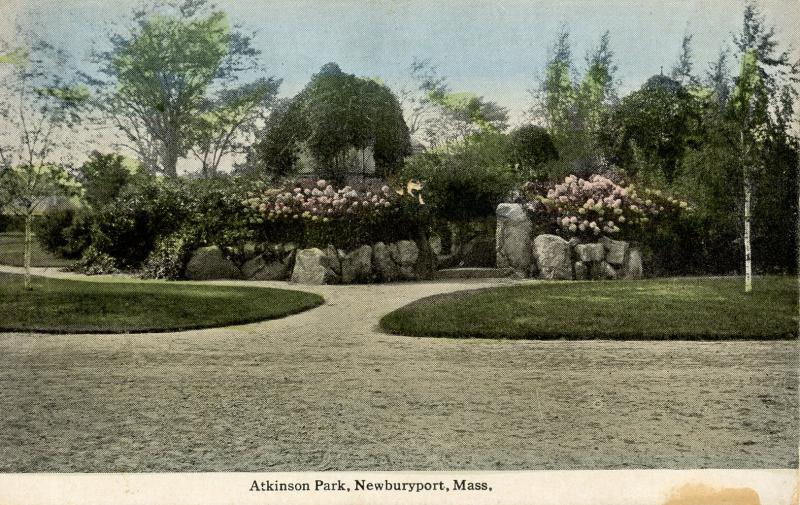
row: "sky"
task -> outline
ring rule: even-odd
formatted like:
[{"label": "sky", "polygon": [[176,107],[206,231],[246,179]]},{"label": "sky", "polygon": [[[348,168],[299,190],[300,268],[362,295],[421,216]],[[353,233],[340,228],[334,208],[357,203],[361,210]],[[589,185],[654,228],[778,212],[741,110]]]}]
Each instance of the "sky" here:
[{"label": "sky", "polygon": [[[327,62],[337,62],[343,71],[365,77],[378,77],[396,90],[408,80],[408,67],[414,59],[428,59],[448,81],[451,90],[472,92],[509,108],[512,126],[523,121],[532,101],[529,90],[537,86],[546,64],[549,50],[559,29],[566,24],[571,34],[574,61],[581,72],[586,52],[596,45],[604,30],[609,30],[616,63],[621,96],[640,87],[645,80],[663,69],[666,74],[677,61],[684,34],[693,34],[695,73],[702,75],[723,47],[732,47],[732,33],[740,30],[744,0],[383,0],[212,0],[247,32],[256,32],[254,44],[260,51],[266,74],[284,79],[279,96],[290,97],[301,90],[315,72]],[[9,39],[14,19],[46,36],[50,42],[65,49],[83,70],[92,70],[88,57],[94,44],[103,43],[112,24],[124,20],[141,0],[0,0],[0,38]],[[800,0],[761,0],[759,6],[784,46],[800,47]],[[92,142],[112,145],[113,139],[98,135]]]},{"label": "sky", "polygon": [[[515,117],[530,105],[529,89],[535,87],[544,67],[549,49],[560,26],[566,23],[572,35],[574,59],[580,70],[585,52],[595,45],[604,31],[609,29],[623,94],[637,88],[663,66],[666,73],[677,60],[683,35],[692,32],[696,71],[703,72],[722,47],[731,45],[731,33],[740,28],[744,0],[568,0],[560,2],[540,0],[403,0],[381,1],[357,0],[219,0],[215,2],[248,31],[256,31],[255,44],[261,51],[267,73],[284,79],[281,96],[293,96],[323,64],[335,60],[346,73],[380,78],[391,85],[406,80],[408,66],[414,58],[429,59],[447,77],[453,91],[470,91],[507,106]],[[12,10],[67,50],[83,65],[93,42],[101,39],[110,21],[122,19],[139,0],[0,0],[0,10]],[[768,21],[776,26],[780,41],[799,47],[800,0],[767,0],[760,3]]]}]

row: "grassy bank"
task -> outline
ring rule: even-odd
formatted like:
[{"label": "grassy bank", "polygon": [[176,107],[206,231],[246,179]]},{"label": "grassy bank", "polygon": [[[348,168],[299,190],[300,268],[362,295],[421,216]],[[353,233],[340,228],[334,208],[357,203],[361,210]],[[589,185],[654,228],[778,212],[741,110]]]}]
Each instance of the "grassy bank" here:
[{"label": "grassy bank", "polygon": [[544,283],[441,295],[419,300],[387,315],[381,320],[381,327],[390,333],[414,336],[469,338],[566,339],[771,339],[796,337],[798,324],[798,288],[796,279],[787,275],[756,278],[753,293],[744,294],[742,278],[690,278],[629,281]]},{"label": "grassy bank", "polygon": [[[24,266],[24,232],[5,232],[0,234],[0,264],[14,266]],[[42,249],[38,241],[34,238],[31,245],[31,267],[62,267],[70,265],[74,261],[55,257]]]},{"label": "grassy bank", "polygon": [[279,289],[236,286],[224,286],[166,282],[88,282],[34,277],[32,291],[23,290],[22,275],[0,274],[0,331],[34,331],[58,333],[118,333],[179,330],[234,325],[282,317],[315,307],[323,303],[323,298],[315,294]]}]

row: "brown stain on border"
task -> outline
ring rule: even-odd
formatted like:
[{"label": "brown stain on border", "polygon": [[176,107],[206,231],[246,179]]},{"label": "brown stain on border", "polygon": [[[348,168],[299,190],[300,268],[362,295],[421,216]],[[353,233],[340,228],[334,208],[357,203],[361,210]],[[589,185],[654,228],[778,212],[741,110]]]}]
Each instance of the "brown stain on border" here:
[{"label": "brown stain on border", "polygon": [[726,488],[716,489],[703,484],[688,483],[674,489],[666,500],[663,505],[761,505],[760,498],[757,492],[751,488]]}]

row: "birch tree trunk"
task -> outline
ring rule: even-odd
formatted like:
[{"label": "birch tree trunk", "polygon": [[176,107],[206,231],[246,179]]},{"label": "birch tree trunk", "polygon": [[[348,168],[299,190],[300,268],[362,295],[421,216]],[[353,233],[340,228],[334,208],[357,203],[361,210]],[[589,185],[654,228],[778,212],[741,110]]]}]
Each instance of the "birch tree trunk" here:
[{"label": "birch tree trunk", "polygon": [[745,292],[748,293],[752,291],[752,266],[751,243],[751,203],[752,185],[751,178],[749,173],[745,173],[744,178],[744,245],[745,267]]},{"label": "birch tree trunk", "polygon": [[25,216],[24,250],[24,286],[25,290],[31,290],[31,274],[30,270],[31,256],[32,228],[32,213],[28,212]]}]

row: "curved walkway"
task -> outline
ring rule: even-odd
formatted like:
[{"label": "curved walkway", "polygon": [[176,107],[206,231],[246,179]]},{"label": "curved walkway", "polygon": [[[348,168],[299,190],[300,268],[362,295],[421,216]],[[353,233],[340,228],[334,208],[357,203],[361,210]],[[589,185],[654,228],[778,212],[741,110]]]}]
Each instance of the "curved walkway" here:
[{"label": "curved walkway", "polygon": [[[402,469],[704,468],[769,468],[797,466],[797,342],[659,342],[459,340],[399,337],[380,333],[376,326],[381,315],[420,297],[452,291],[519,282],[508,280],[426,282],[359,286],[295,286],[325,296],[325,305],[284,319],[232,327],[172,333],[121,335],[68,335],[0,333],[0,471],[181,471]],[[36,268],[35,274],[77,278],[72,274]],[[296,288],[283,282],[246,282],[250,285]]]}]

